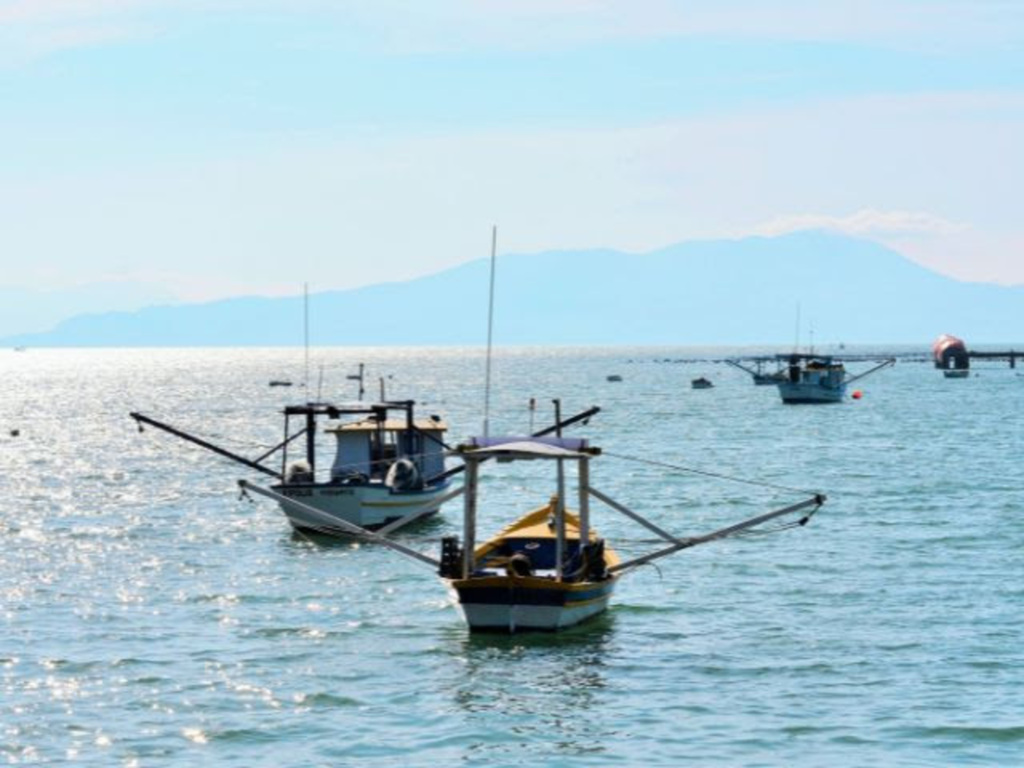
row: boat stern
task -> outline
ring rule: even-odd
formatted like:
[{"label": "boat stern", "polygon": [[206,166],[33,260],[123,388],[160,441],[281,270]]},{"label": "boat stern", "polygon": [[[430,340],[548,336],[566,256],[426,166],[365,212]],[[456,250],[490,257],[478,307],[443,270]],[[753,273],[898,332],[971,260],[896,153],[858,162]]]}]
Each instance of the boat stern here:
[{"label": "boat stern", "polygon": [[558,582],[552,578],[538,577],[522,577],[493,575],[451,580],[449,585],[470,630],[512,633],[525,630],[555,631],[575,625],[606,610],[617,580],[614,575],[594,582]]}]

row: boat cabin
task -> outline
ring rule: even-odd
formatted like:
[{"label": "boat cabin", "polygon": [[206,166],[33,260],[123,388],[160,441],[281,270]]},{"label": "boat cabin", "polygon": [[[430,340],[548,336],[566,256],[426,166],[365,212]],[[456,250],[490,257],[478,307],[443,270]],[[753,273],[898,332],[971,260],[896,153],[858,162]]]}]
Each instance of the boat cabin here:
[{"label": "boat cabin", "polygon": [[[396,463],[412,464],[419,481],[427,480],[443,473],[445,447],[443,440],[447,427],[438,415],[416,420],[413,414],[413,401],[390,401],[379,403],[358,403],[342,405],[314,404],[287,407],[284,412],[286,443],[304,434],[306,446],[302,476],[291,475],[291,482],[315,483],[317,471],[317,419],[322,416],[335,423],[326,427],[322,433],[335,436],[335,453],[328,482],[335,484],[384,480]],[[290,421],[294,416],[304,419],[304,429],[292,434]],[[282,455],[282,466],[288,467],[287,446]],[[289,477],[284,470],[282,476]]]},{"label": "boat cabin", "polygon": [[336,452],[330,475],[332,482],[341,482],[356,476],[374,479],[383,478],[396,458],[407,457],[415,463],[422,477],[432,477],[444,471],[444,448],[443,439],[446,427],[443,421],[437,418],[415,420],[410,430],[408,421],[400,419],[387,419],[382,421],[369,418],[328,427],[323,431],[336,437]]}]

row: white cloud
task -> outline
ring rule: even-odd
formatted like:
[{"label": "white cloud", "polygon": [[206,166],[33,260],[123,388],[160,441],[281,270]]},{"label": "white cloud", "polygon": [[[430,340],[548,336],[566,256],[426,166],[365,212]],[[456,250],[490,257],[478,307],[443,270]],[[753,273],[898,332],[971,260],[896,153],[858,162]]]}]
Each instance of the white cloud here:
[{"label": "white cloud", "polygon": [[142,11],[149,11],[156,7],[156,3],[136,0],[15,0],[0,6],[0,65],[16,66],[37,60],[61,51],[95,47],[131,39],[137,39],[151,34],[151,26],[142,20]]},{"label": "white cloud", "polygon": [[65,22],[86,19],[93,19],[120,12],[130,11],[153,3],[141,3],[136,0],[9,0],[0,7],[0,24],[23,24]]},{"label": "white cloud", "polygon": [[[1024,176],[1024,98],[1011,94],[933,96],[868,98],[650,125],[554,130],[465,131],[431,135],[384,134],[376,131],[254,139],[211,156],[157,153],[125,163],[119,157],[76,173],[33,171],[31,183],[0,174],[0,224],[7,254],[17,254],[24,270],[50,266],[70,284],[103,276],[162,281],[184,298],[203,299],[231,293],[288,293],[307,280],[318,290],[406,279],[488,255],[490,224],[499,224],[499,251],[507,253],[607,246],[637,253],[685,240],[770,234],[821,225],[880,240],[922,263],[958,277],[1024,283],[1023,232],[1019,212],[1019,179]],[[46,274],[31,282],[47,285]]]},{"label": "white cloud", "polygon": [[924,235],[929,236],[954,234],[966,230],[968,226],[925,212],[899,211],[883,211],[872,209],[863,209],[845,216],[838,216],[823,214],[805,214],[781,216],[754,228],[756,234],[774,236],[796,231],[815,229],[827,229],[851,235],[869,237],[892,237]]},{"label": "white cloud", "polygon": [[372,30],[379,45],[391,51],[528,50],[551,50],[610,41],[637,41],[696,36],[724,40],[761,40],[779,42],[845,42],[912,50],[941,50],[959,47],[987,48],[1018,43],[1024,38],[1024,5],[993,0],[833,0],[827,3],[804,0],[730,0],[729,4],[711,0],[559,0],[438,0],[413,6],[406,0],[378,0],[374,2],[309,0],[265,1],[263,5],[301,13],[315,8],[331,16],[358,20],[363,29]]},{"label": "white cloud", "polygon": [[[985,0],[837,0],[825,3],[802,0],[732,0],[728,5],[710,0],[645,0],[639,3],[625,0],[436,0],[416,4],[405,0],[117,0],[10,0],[0,5],[0,31],[17,29],[31,37],[46,37],[49,30],[96,25],[133,29],[138,25],[174,24],[177,18],[216,11],[239,14],[276,13],[284,16],[309,17],[314,29],[329,36],[332,24],[354,44],[346,31],[357,27],[359,43],[391,51],[457,50],[551,50],[612,40],[632,41],[692,36],[726,39],[786,41],[852,42],[901,48],[943,49],[956,46],[985,47],[1020,43],[1024,37],[1024,4]],[[91,40],[93,35],[64,31],[63,41]],[[18,40],[14,35],[1,35],[0,39],[11,45]]]}]

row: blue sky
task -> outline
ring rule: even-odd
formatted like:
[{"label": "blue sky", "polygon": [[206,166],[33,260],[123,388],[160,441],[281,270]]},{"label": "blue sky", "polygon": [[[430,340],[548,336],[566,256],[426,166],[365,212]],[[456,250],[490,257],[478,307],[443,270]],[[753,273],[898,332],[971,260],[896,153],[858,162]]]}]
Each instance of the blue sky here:
[{"label": "blue sky", "polygon": [[1024,3],[981,0],[806,2],[643,0],[439,0],[435,2],[284,0],[0,0],[0,260],[0,332],[34,331],[76,311],[245,294],[284,294],[407,279],[488,254],[490,225],[497,223],[502,252],[597,247],[642,251],[684,240],[780,233],[824,226],[884,242],[924,265],[962,279],[1024,284],[1024,226],[1018,190],[1024,170]]}]

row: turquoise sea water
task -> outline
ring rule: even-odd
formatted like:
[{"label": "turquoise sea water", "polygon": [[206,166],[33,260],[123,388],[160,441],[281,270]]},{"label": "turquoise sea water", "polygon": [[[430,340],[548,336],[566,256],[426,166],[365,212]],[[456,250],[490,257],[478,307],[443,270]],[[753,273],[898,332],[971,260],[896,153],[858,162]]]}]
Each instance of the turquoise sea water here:
[{"label": "turquoise sea water", "polygon": [[[528,398],[538,399],[537,428],[560,396],[566,414],[599,404],[604,411],[572,434],[589,436],[607,452],[592,468],[593,485],[677,534],[695,534],[794,501],[791,494],[651,464],[655,462],[828,493],[830,501],[806,528],[709,544],[642,569],[623,580],[607,615],[574,631],[554,636],[470,636],[430,569],[375,546],[294,536],[275,504],[239,500],[234,483],[246,470],[152,429],[140,435],[126,414],[135,409],[215,438],[252,457],[281,439],[280,406],[305,397],[305,390],[268,388],[271,378],[303,378],[302,350],[33,350],[0,354],[5,385],[0,416],[0,537],[0,759],[12,764],[277,766],[284,765],[532,765],[919,766],[1024,764],[1024,646],[1019,625],[1024,587],[1023,378],[1003,364],[978,365],[971,379],[947,382],[926,363],[901,363],[860,383],[865,397],[833,406],[782,406],[776,392],[723,365],[680,361],[716,351],[687,349],[503,350],[495,357],[491,432],[529,430]],[[454,441],[480,430],[484,363],[479,350],[322,350],[313,350],[310,390],[349,400],[356,390],[344,377],[365,361],[372,394],[384,376],[388,396],[416,398],[425,412],[445,415]],[[485,534],[551,494],[547,474],[514,465],[487,470],[481,531]],[[607,508],[597,507],[594,524],[627,555],[649,547],[649,534]],[[401,540],[436,554],[439,538],[458,528],[458,502]],[[716,388],[692,391],[688,382],[703,374]]]}]

